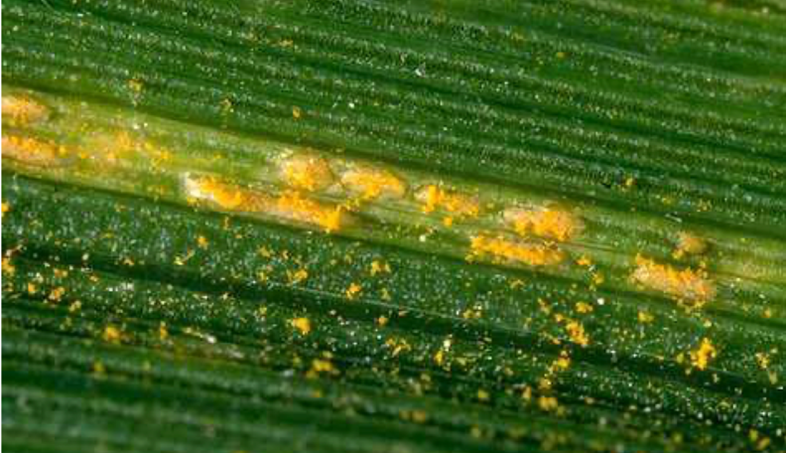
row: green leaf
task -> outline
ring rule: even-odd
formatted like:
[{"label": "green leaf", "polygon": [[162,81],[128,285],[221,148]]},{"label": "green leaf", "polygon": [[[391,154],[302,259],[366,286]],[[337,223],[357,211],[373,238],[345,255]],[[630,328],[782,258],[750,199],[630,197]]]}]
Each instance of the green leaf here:
[{"label": "green leaf", "polygon": [[786,322],[786,84],[786,17],[780,3],[587,1],[373,2],[364,1],[218,2],[33,2],[13,0],[3,8],[3,431],[8,449],[31,451],[644,451],[782,451],[786,446]]}]

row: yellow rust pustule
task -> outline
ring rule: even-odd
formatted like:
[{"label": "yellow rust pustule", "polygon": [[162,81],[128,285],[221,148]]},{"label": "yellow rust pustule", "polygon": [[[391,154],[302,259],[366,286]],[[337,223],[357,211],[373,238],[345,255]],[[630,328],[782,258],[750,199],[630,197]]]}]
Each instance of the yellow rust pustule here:
[{"label": "yellow rust pustule", "polygon": [[480,215],[481,210],[480,203],[476,197],[470,195],[447,189],[435,184],[431,184],[421,188],[415,193],[415,199],[422,203],[421,209],[423,213],[429,214],[435,211],[443,211],[461,217],[476,217]]},{"label": "yellow rust pustule", "polygon": [[293,153],[290,155],[281,159],[278,164],[280,176],[285,183],[292,188],[311,192],[323,190],[333,184],[334,180],[334,176],[328,163],[325,159],[317,155],[309,153]]},{"label": "yellow rust pustule", "polygon": [[296,191],[286,191],[280,195],[276,201],[276,205],[275,214],[288,219],[317,226],[323,229],[326,233],[330,233],[338,231],[346,224],[349,219],[345,209],[341,206],[327,205],[313,200],[304,196],[300,193]]},{"label": "yellow rust pustule", "polygon": [[202,201],[206,201],[218,208],[231,211],[253,211],[254,204],[260,205],[265,203],[251,203],[252,199],[257,198],[261,201],[264,196],[260,194],[254,194],[250,191],[233,184],[225,182],[214,176],[201,176],[187,175],[184,179],[184,184],[187,197],[192,200]]},{"label": "yellow rust pustule", "polygon": [[709,338],[703,338],[699,346],[695,349],[689,352],[689,354],[691,361],[691,365],[697,369],[702,370],[706,369],[711,361],[717,357],[718,351]]},{"label": "yellow rust pustule", "polygon": [[389,171],[367,165],[356,165],[341,173],[340,179],[343,187],[349,191],[358,195],[364,200],[368,201],[380,198],[391,199],[400,199],[406,194],[407,186],[403,180]]},{"label": "yellow rust pustule", "polygon": [[637,255],[635,261],[636,267],[631,276],[633,281],[647,288],[662,292],[683,301],[699,305],[714,298],[717,292],[716,286],[708,277],[706,271],[687,268],[680,270],[670,265],[657,263],[653,260]]},{"label": "yellow rust pustule", "polygon": [[503,221],[510,226],[521,236],[528,236],[533,235],[559,241],[568,241],[578,236],[582,231],[584,227],[583,223],[577,215],[562,209],[547,207],[524,208],[520,207],[507,208],[503,213]]},{"label": "yellow rust pustule", "polygon": [[6,95],[2,96],[2,115],[3,121],[14,127],[22,127],[34,123],[47,120],[50,114],[49,109],[45,106],[39,103],[27,96],[14,94],[12,95]]},{"label": "yellow rust pustule", "polygon": [[65,165],[70,152],[68,148],[55,142],[40,140],[35,138],[12,135],[2,135],[2,157],[12,159],[26,165],[45,167],[52,167]]},{"label": "yellow rust pustule", "polygon": [[534,266],[541,266],[554,265],[559,263],[564,259],[564,255],[561,251],[539,244],[530,244],[484,234],[480,234],[471,238],[470,253],[468,257],[470,259],[477,257],[489,257],[496,262],[519,263]]}]

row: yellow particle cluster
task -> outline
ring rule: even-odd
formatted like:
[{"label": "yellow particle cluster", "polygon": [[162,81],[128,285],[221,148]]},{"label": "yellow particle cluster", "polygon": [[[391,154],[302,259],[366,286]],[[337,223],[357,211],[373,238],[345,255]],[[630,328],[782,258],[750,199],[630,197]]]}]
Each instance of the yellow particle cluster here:
[{"label": "yellow particle cluster", "polygon": [[249,192],[237,186],[226,183],[213,176],[193,176],[187,175],[185,179],[185,189],[188,197],[192,199],[208,201],[213,203],[222,209],[231,210],[241,210],[248,203],[249,197]]},{"label": "yellow particle cluster", "polygon": [[480,213],[480,205],[477,199],[471,196],[464,194],[444,189],[436,185],[432,184],[420,189],[416,194],[416,199],[422,203],[422,211],[427,214],[439,209],[459,216],[468,217],[477,217]]},{"label": "yellow particle cluster", "polygon": [[657,263],[638,254],[635,261],[637,266],[632,275],[632,279],[645,287],[662,292],[680,299],[690,300],[700,305],[709,300],[713,299],[716,294],[716,289],[714,283],[708,279],[705,271],[701,270],[697,271],[690,269],[678,270],[669,265]]},{"label": "yellow particle cluster", "polygon": [[518,208],[509,208],[503,214],[504,219],[519,235],[526,236],[533,235],[559,241],[567,241],[576,237],[583,229],[583,223],[573,214],[564,210],[548,208],[534,208],[530,209]]},{"label": "yellow particle cluster", "polygon": [[361,292],[362,288],[359,284],[352,282],[345,292],[346,297],[351,300],[354,300],[360,292]]},{"label": "yellow particle cluster", "polygon": [[120,331],[117,327],[110,325],[105,327],[103,332],[102,337],[106,342],[117,343],[122,339],[122,335]]},{"label": "yellow particle cluster", "polygon": [[348,170],[341,175],[341,184],[351,192],[359,194],[363,200],[371,200],[379,198],[398,199],[402,198],[406,193],[407,188],[404,182],[389,171],[365,166],[359,166],[353,169]]},{"label": "yellow particle cluster", "polygon": [[583,347],[589,346],[589,338],[584,329],[583,324],[573,320],[569,320],[565,325],[565,329],[569,336],[572,342],[576,343]]},{"label": "yellow particle cluster", "polygon": [[547,396],[543,395],[538,398],[538,405],[540,409],[544,411],[549,412],[557,410],[559,406],[556,398],[552,396]]},{"label": "yellow particle cluster", "polygon": [[327,161],[321,157],[309,154],[293,154],[293,155],[281,161],[279,165],[280,174],[285,183],[291,187],[301,190],[312,191],[318,191],[324,189],[332,184],[334,180],[333,174]]},{"label": "yellow particle cluster", "polygon": [[717,354],[717,350],[708,338],[703,338],[698,348],[689,352],[691,363],[694,367],[700,370],[706,369],[710,361],[716,358]]},{"label": "yellow particle cluster", "polygon": [[69,153],[66,147],[52,142],[44,141],[33,138],[10,135],[2,135],[2,156],[11,158],[25,164],[45,167],[58,165],[64,162],[60,159]]},{"label": "yellow particle cluster", "polygon": [[391,271],[390,264],[376,260],[371,263],[370,272],[371,276],[375,276],[382,273],[390,273]]},{"label": "yellow particle cluster", "polygon": [[496,260],[505,260],[510,262],[521,263],[534,266],[552,265],[557,264],[563,260],[564,256],[559,250],[552,249],[542,245],[528,244],[509,240],[499,237],[492,237],[480,234],[471,238],[470,257],[477,257],[490,256]]},{"label": "yellow particle cluster", "polygon": [[293,191],[286,191],[277,199],[276,206],[276,212],[283,217],[293,220],[316,225],[320,227],[327,233],[338,231],[341,227],[343,222],[343,213],[344,209],[340,206],[327,206],[310,199],[303,197],[300,193]]},{"label": "yellow particle cluster", "polygon": [[594,309],[592,305],[585,302],[580,302],[576,303],[575,308],[577,313],[584,314],[591,313]]},{"label": "yellow particle cluster", "polygon": [[24,126],[36,122],[47,119],[49,115],[49,110],[44,106],[26,96],[16,95],[7,95],[2,97],[2,118],[7,121],[13,126]]},{"label": "yellow particle cluster", "polygon": [[308,335],[311,331],[311,323],[309,319],[305,317],[297,317],[299,318],[292,319],[291,322],[292,327],[296,329],[303,335]]},{"label": "yellow particle cluster", "polygon": [[654,319],[654,315],[651,314],[645,311],[639,311],[637,316],[638,322],[643,323],[650,323],[655,320]]}]

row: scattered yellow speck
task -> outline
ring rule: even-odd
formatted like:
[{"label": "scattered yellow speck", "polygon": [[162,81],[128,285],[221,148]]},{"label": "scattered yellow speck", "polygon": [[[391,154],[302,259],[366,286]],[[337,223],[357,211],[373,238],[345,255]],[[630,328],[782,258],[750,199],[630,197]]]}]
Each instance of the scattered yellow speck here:
[{"label": "scattered yellow speck", "polygon": [[576,237],[583,229],[583,224],[577,216],[565,210],[551,208],[539,207],[537,208],[510,208],[504,211],[503,218],[519,235],[526,236],[532,235],[560,241],[567,241]]},{"label": "scattered yellow speck", "polygon": [[760,352],[755,354],[759,367],[764,370],[765,370],[769,367],[770,363],[770,355],[765,352]]},{"label": "scattered yellow speck", "polygon": [[203,249],[207,249],[209,243],[207,239],[204,236],[200,235],[197,239],[197,243],[199,247]]},{"label": "scattered yellow speck", "polygon": [[37,288],[35,284],[31,282],[28,282],[27,285],[27,292],[32,295],[37,293]]},{"label": "scattered yellow speck", "polygon": [[710,361],[714,359],[717,355],[717,350],[708,338],[703,338],[700,345],[697,349],[689,352],[691,363],[694,367],[700,370],[706,369]]},{"label": "scattered yellow speck", "polygon": [[299,269],[296,271],[287,271],[288,280],[290,284],[297,284],[302,282],[306,280],[309,275],[306,269]]},{"label": "scattered yellow speck", "polygon": [[59,302],[62,298],[66,291],[64,287],[58,287],[53,289],[50,293],[48,297],[48,299],[54,302]]},{"label": "scattered yellow speck", "polygon": [[521,396],[523,400],[528,402],[531,401],[532,397],[532,388],[528,385],[523,388]]},{"label": "scattered yellow speck", "polygon": [[444,362],[444,351],[440,348],[434,355],[434,361],[438,366],[442,366]]},{"label": "scattered yellow speck", "polygon": [[705,302],[714,298],[716,291],[715,285],[707,277],[705,270],[693,270],[689,268],[682,270],[678,270],[669,265],[659,264],[638,254],[636,260],[637,267],[631,276],[634,281],[648,288],[653,289],[683,300],[689,300],[696,306],[700,306]]},{"label": "scattered yellow speck", "polygon": [[116,343],[120,342],[122,338],[122,334],[120,330],[116,327],[111,325],[107,325],[104,329],[102,336],[103,340],[107,342]]},{"label": "scattered yellow speck", "polygon": [[572,320],[568,320],[566,324],[565,323],[565,328],[569,336],[571,341],[583,347],[589,346],[589,338],[585,331],[583,325],[576,321]]},{"label": "scattered yellow speck", "polygon": [[577,265],[585,267],[591,267],[593,263],[589,257],[582,255],[576,262]]},{"label": "scattered yellow speck", "polygon": [[77,300],[75,301],[69,305],[68,309],[69,313],[75,313],[79,311],[81,309],[82,305],[81,301]]},{"label": "scattered yellow speck", "polygon": [[521,287],[522,287],[526,284],[525,283],[523,280],[516,278],[518,279],[513,280],[509,285],[510,289],[515,289]]},{"label": "scattered yellow speck", "polygon": [[394,357],[403,352],[411,351],[412,348],[406,340],[404,339],[389,338],[385,343],[391,350],[392,348],[392,354]]},{"label": "scattered yellow speck", "polygon": [[377,324],[380,326],[386,326],[389,321],[389,319],[388,318],[384,316],[381,316],[377,318]]},{"label": "scattered yellow speck", "polygon": [[303,335],[308,335],[311,330],[311,323],[309,319],[305,317],[299,317],[291,320],[291,325],[296,329]]},{"label": "scattered yellow speck", "polygon": [[144,87],[143,82],[140,80],[135,78],[133,79],[128,80],[127,84],[129,88],[130,89],[134,92],[137,93],[141,93]]},{"label": "scattered yellow speck", "polygon": [[16,269],[14,265],[12,264],[11,259],[10,257],[3,257],[2,260],[2,273],[3,275],[12,276],[15,274]]},{"label": "scattered yellow speck", "polygon": [[93,373],[97,375],[105,375],[106,373],[106,369],[105,365],[101,362],[97,361],[93,363]]},{"label": "scattered yellow speck", "polygon": [[371,276],[375,276],[381,273],[390,273],[391,269],[388,263],[383,262],[376,260],[371,263],[371,267],[370,272]]},{"label": "scattered yellow speck", "polygon": [[293,118],[297,120],[301,118],[302,114],[301,109],[297,106],[293,106],[292,110],[292,114]]},{"label": "scattered yellow speck", "polygon": [[168,337],[169,335],[167,327],[166,322],[162,321],[159,324],[158,334],[159,332],[159,338],[161,341],[165,341]]},{"label": "scattered yellow speck", "polygon": [[577,302],[575,308],[576,306],[576,312],[583,314],[591,313],[594,309],[592,305],[585,302]]},{"label": "scattered yellow speck", "polygon": [[340,373],[330,359],[326,357],[327,358],[317,358],[313,359],[311,363],[311,367],[307,373],[306,372],[306,377],[311,379],[316,378],[319,374],[323,374],[336,375]]},{"label": "scattered yellow speck", "polygon": [[654,319],[654,315],[653,315],[646,311],[639,311],[637,317],[639,322],[642,323],[650,323],[655,320]]},{"label": "scattered yellow speck", "polygon": [[364,165],[358,165],[353,168],[342,173],[341,176],[341,183],[343,187],[352,192],[360,194],[361,198],[365,200],[371,200],[379,198],[397,199],[401,198],[406,194],[407,188],[406,184],[398,177],[389,171]]},{"label": "scattered yellow speck", "polygon": [[291,187],[301,190],[310,191],[318,191],[324,189],[332,184],[334,180],[333,174],[327,161],[319,156],[307,153],[295,153],[280,161],[279,168],[281,176],[285,183]]},{"label": "scattered yellow speck", "polygon": [[523,243],[505,239],[501,237],[496,238],[481,234],[473,237],[471,240],[471,249],[469,259],[489,255],[496,261],[504,260],[508,261],[536,266],[551,265],[561,262],[564,256],[560,251],[541,245]]},{"label": "scattered yellow speck", "polygon": [[3,217],[7,212],[9,212],[11,208],[10,204],[6,202],[2,202],[2,213]]},{"label": "scattered yellow speck", "polygon": [[442,222],[445,227],[450,228],[453,224],[453,218],[449,216],[445,216],[447,217],[444,217]]},{"label": "scattered yellow speck", "polygon": [[361,292],[362,288],[359,284],[352,282],[345,292],[346,297],[351,300],[355,299],[360,292]]},{"label": "scattered yellow speck", "polygon": [[538,401],[538,405],[540,409],[547,412],[554,411],[558,409],[558,402],[556,398],[552,396],[546,396],[544,395],[539,397]]},{"label": "scattered yellow speck", "polygon": [[477,392],[477,396],[478,400],[484,402],[489,400],[490,396],[490,395],[487,391],[483,389],[479,389]]}]

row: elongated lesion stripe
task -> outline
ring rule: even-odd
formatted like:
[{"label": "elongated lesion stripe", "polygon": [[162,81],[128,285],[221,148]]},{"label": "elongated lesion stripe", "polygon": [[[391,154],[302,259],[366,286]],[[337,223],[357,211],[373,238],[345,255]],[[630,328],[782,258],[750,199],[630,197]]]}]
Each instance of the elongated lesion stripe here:
[{"label": "elongated lesion stripe", "polygon": [[[544,272],[576,278],[589,271],[593,286],[605,284],[604,268],[626,260],[631,277],[611,283],[633,289],[659,292],[696,308],[716,299],[720,288],[733,278],[712,274],[712,259],[723,251],[708,247],[708,240],[695,232],[676,228],[665,238],[673,247],[672,253],[646,258],[631,247],[623,249],[602,238],[605,231],[591,224],[606,223],[611,215],[623,225],[637,224],[621,215],[585,207],[566,199],[557,203],[536,192],[495,188],[479,183],[328,152],[322,150],[267,141],[237,139],[224,132],[209,132],[215,144],[228,140],[240,147],[262,147],[263,154],[246,154],[230,160],[222,149],[172,145],[172,128],[184,125],[147,118],[145,128],[139,128],[140,116],[128,117],[85,103],[76,105],[55,96],[12,89],[4,98],[3,120],[10,129],[3,136],[3,160],[19,171],[116,190],[136,192],[216,210],[337,234],[386,240],[420,249],[434,233],[451,235],[459,241],[441,249],[457,257],[504,266],[538,268]],[[669,258],[686,262],[682,270],[657,260]],[[749,259],[734,269],[752,269]],[[593,249],[619,249],[597,255]],[[724,268],[735,268],[727,257]],[[703,266],[695,268],[695,261],[700,258]],[[627,231],[635,237],[635,228]]]}]

